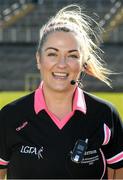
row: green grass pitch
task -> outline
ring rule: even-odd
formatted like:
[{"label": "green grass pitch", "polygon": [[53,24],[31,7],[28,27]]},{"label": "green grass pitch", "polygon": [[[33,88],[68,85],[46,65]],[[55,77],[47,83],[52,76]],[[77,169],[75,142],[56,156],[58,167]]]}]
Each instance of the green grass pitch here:
[{"label": "green grass pitch", "polygon": [[[94,92],[96,93],[91,93],[106,100],[110,102],[115,106],[123,120],[123,93],[106,93]],[[16,99],[29,93],[30,92],[1,92],[0,95],[0,109],[5,105],[10,102]]]}]

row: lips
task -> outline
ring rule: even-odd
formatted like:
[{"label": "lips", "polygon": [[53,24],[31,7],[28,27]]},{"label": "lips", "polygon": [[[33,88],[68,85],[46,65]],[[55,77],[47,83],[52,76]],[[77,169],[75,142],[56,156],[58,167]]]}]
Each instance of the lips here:
[{"label": "lips", "polygon": [[69,74],[64,72],[52,72],[52,75],[56,78],[64,79],[64,78],[68,77]]}]

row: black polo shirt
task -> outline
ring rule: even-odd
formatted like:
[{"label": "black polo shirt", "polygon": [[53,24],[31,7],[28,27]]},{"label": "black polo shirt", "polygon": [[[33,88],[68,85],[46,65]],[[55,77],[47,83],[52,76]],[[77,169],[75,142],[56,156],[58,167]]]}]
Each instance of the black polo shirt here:
[{"label": "black polo shirt", "polygon": [[[39,111],[37,114],[34,109],[34,102],[35,92],[34,92],[6,106],[1,110],[0,117],[0,168],[8,168],[7,177],[14,179],[31,178],[35,179],[48,178],[56,179],[65,178],[97,179],[107,179],[107,167],[115,168],[119,168],[123,167],[123,127],[120,119],[114,107],[110,104],[88,93],[84,92],[84,96],[87,109],[86,113],[76,110],[75,112],[68,122],[60,129],[59,129],[45,110]],[[78,138],[83,140],[88,139],[88,146],[82,162],[78,164],[71,160],[71,152]]]}]

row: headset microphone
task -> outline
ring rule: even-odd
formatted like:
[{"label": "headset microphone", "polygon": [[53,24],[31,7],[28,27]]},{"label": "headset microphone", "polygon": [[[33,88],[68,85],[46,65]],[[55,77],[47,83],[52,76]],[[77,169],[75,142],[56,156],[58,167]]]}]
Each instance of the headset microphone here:
[{"label": "headset microphone", "polygon": [[76,85],[74,84],[78,81],[74,80],[71,80],[70,83],[72,85]]},{"label": "headset microphone", "polygon": [[75,85],[77,82],[78,84],[82,82],[79,80],[71,80],[70,83],[71,85]]},{"label": "headset microphone", "polygon": [[77,82],[77,84],[81,89],[83,87],[81,81],[82,80],[71,80],[70,83],[71,85],[75,85]]}]

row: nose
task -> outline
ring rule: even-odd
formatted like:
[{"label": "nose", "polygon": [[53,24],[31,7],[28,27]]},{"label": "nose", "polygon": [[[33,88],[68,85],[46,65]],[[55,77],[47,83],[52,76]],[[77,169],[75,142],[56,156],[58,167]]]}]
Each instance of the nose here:
[{"label": "nose", "polygon": [[58,67],[62,68],[66,67],[67,63],[66,62],[66,58],[65,57],[61,57],[58,62]]}]

